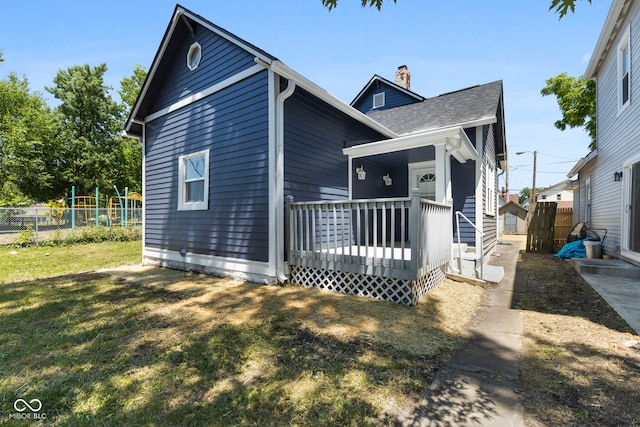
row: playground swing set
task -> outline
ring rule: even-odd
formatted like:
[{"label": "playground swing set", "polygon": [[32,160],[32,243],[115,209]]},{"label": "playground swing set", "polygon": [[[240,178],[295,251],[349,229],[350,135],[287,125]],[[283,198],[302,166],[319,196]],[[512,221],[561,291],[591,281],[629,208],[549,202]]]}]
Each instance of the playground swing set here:
[{"label": "playground swing set", "polygon": [[59,224],[64,220],[73,230],[77,226],[83,226],[90,225],[111,227],[116,226],[128,227],[142,225],[141,209],[143,205],[143,199],[141,194],[136,192],[130,192],[126,186],[123,196],[115,185],[116,196],[100,195],[98,187],[94,196],[81,195],[75,196],[75,185],[71,189],[71,197],[60,201],[63,206],[59,209],[51,210],[52,219]]}]

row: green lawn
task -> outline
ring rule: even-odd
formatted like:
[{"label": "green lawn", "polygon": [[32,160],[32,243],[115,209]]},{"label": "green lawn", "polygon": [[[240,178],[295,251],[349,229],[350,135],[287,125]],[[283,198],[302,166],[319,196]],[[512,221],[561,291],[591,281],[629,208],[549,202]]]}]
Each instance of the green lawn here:
[{"label": "green lawn", "polygon": [[0,247],[0,283],[4,283],[70,274],[126,264],[135,264],[141,262],[141,254],[142,244],[140,240],[127,242],[107,242],[92,244],[82,244],[66,246],[14,248]]},{"label": "green lawn", "polygon": [[47,248],[3,249],[0,259],[0,367],[0,424],[33,426],[34,419],[15,420],[19,414],[14,407],[15,401],[39,399],[43,406],[34,416],[46,416],[46,425],[85,426],[185,425],[352,426],[393,424],[402,410],[411,410],[449,354],[465,340],[465,325],[471,318],[483,290],[472,286],[447,281],[414,308],[378,301],[299,287],[262,286],[157,268],[129,267],[97,272],[103,267],[140,262],[140,242],[108,243]]}]

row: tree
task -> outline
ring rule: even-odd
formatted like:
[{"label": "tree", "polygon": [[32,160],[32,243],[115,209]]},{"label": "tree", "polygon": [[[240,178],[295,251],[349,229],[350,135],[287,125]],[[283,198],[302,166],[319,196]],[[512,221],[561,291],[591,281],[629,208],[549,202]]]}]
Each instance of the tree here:
[{"label": "tree", "polygon": [[[570,10],[573,14],[575,11],[575,6],[576,0],[552,0],[551,7],[550,5],[549,10],[555,9],[555,12],[559,14],[559,19],[562,19]],[[586,0],[591,4],[592,0]]]},{"label": "tree", "polygon": [[30,92],[27,78],[20,79],[12,72],[6,79],[0,80],[0,190],[5,200],[15,199],[11,193],[19,193],[32,200],[45,200],[49,194],[59,191],[61,183],[58,166],[59,140],[58,136],[61,132],[55,117],[40,94]]},{"label": "tree", "polygon": [[[531,188],[527,187],[525,187],[520,190],[519,195],[519,204],[523,204],[525,200],[529,199],[531,195]],[[544,188],[542,188],[536,187],[536,195],[539,195],[543,190],[544,192]]]},{"label": "tree", "polygon": [[[135,191],[141,191],[142,181],[142,152],[141,147],[138,141],[131,138],[123,137],[121,143],[121,157],[117,180],[122,187],[128,187]],[[124,117],[129,115],[133,107],[147,75],[146,69],[136,64],[132,76],[123,78],[120,82],[121,87],[118,92],[123,103],[122,107],[126,113]],[[121,127],[124,128],[124,120]]]},{"label": "tree", "polygon": [[[384,0],[361,0],[361,3],[362,7],[366,7],[368,5],[369,7],[374,6],[379,10],[381,10],[382,4]],[[338,0],[322,0],[322,5],[328,9],[330,11],[337,6],[337,4]],[[394,3],[396,3],[396,0],[393,0]]]},{"label": "tree", "polygon": [[53,95],[62,102],[55,110],[65,130],[64,135],[66,142],[66,155],[61,165],[65,173],[65,179],[69,185],[76,185],[77,194],[92,194],[95,187],[112,188],[116,183],[114,178],[119,164],[120,133],[123,121],[123,108],[111,98],[109,92],[112,88],[104,84],[104,75],[108,67],[104,63],[92,68],[88,64],[72,66],[65,70],[59,70],[53,81],[55,86],[45,88]]},{"label": "tree", "polygon": [[[559,15],[559,19],[561,19],[570,11],[573,13],[575,10],[575,4],[577,0],[552,0],[549,10],[553,10]],[[361,0],[362,7],[373,6],[380,10],[382,6],[384,0]],[[322,5],[330,11],[337,6],[338,0],[322,0]],[[592,0],[586,0],[591,4]],[[394,3],[398,0],[392,0]]]},{"label": "tree", "polygon": [[572,77],[567,75],[567,73],[562,73],[545,81],[547,85],[541,89],[542,96],[555,95],[563,118],[554,123],[555,127],[563,131],[567,128],[584,127],[591,139],[589,147],[593,151],[596,147],[596,91],[595,80],[585,80],[581,77]]},{"label": "tree", "polygon": [[133,107],[147,75],[146,69],[140,65],[136,63],[132,76],[123,78],[120,82],[121,88],[118,92],[125,106],[127,116]]}]

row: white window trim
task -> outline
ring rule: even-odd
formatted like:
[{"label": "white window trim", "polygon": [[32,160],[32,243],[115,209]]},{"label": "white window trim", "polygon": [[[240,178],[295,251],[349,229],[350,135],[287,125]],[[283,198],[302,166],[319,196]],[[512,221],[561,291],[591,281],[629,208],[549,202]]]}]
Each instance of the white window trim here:
[{"label": "white window trim", "polygon": [[[617,46],[617,79],[616,79],[618,99],[618,116],[627,109],[631,103],[632,93],[631,94],[632,72],[631,61],[632,57],[630,35],[630,30],[628,25],[627,28]],[[628,50],[629,60],[628,81],[627,85],[628,95],[627,101],[623,104],[623,91],[624,55],[623,53],[626,48]]]},{"label": "white window trim", "polygon": [[486,215],[491,216],[496,216],[496,167],[491,162],[487,162],[485,166],[485,211]]},{"label": "white window trim", "polygon": [[[198,42],[194,42],[190,47],[187,53],[186,58],[186,64],[188,68],[192,71],[199,67],[202,57],[202,50],[201,46]],[[191,61],[190,59],[192,55],[192,51],[196,50],[196,48],[199,52],[198,55],[197,60]]]},{"label": "white window trim", "polygon": [[[209,180],[209,149],[179,157],[178,166],[178,205],[177,210],[181,211],[186,210],[208,210]],[[203,156],[204,154],[205,160],[204,183],[204,196],[202,201],[194,202],[188,202],[185,200],[186,196],[185,185],[186,187],[186,161],[192,158]]]},{"label": "white window trim", "polygon": [[[375,109],[383,107],[385,104],[385,92],[381,92],[373,95],[373,103],[372,108]],[[380,101],[376,103],[376,102],[377,97]]]}]

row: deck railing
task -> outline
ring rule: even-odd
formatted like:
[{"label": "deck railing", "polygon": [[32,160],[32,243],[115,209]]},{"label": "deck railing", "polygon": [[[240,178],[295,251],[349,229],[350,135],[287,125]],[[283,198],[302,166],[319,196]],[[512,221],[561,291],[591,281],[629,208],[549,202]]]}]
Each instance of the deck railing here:
[{"label": "deck railing", "polygon": [[450,206],[421,199],[416,190],[410,198],[399,198],[306,202],[295,202],[290,198],[288,202],[288,261],[290,265],[317,268],[400,279],[415,279],[420,275],[446,264],[450,259],[452,235],[452,215]]}]

